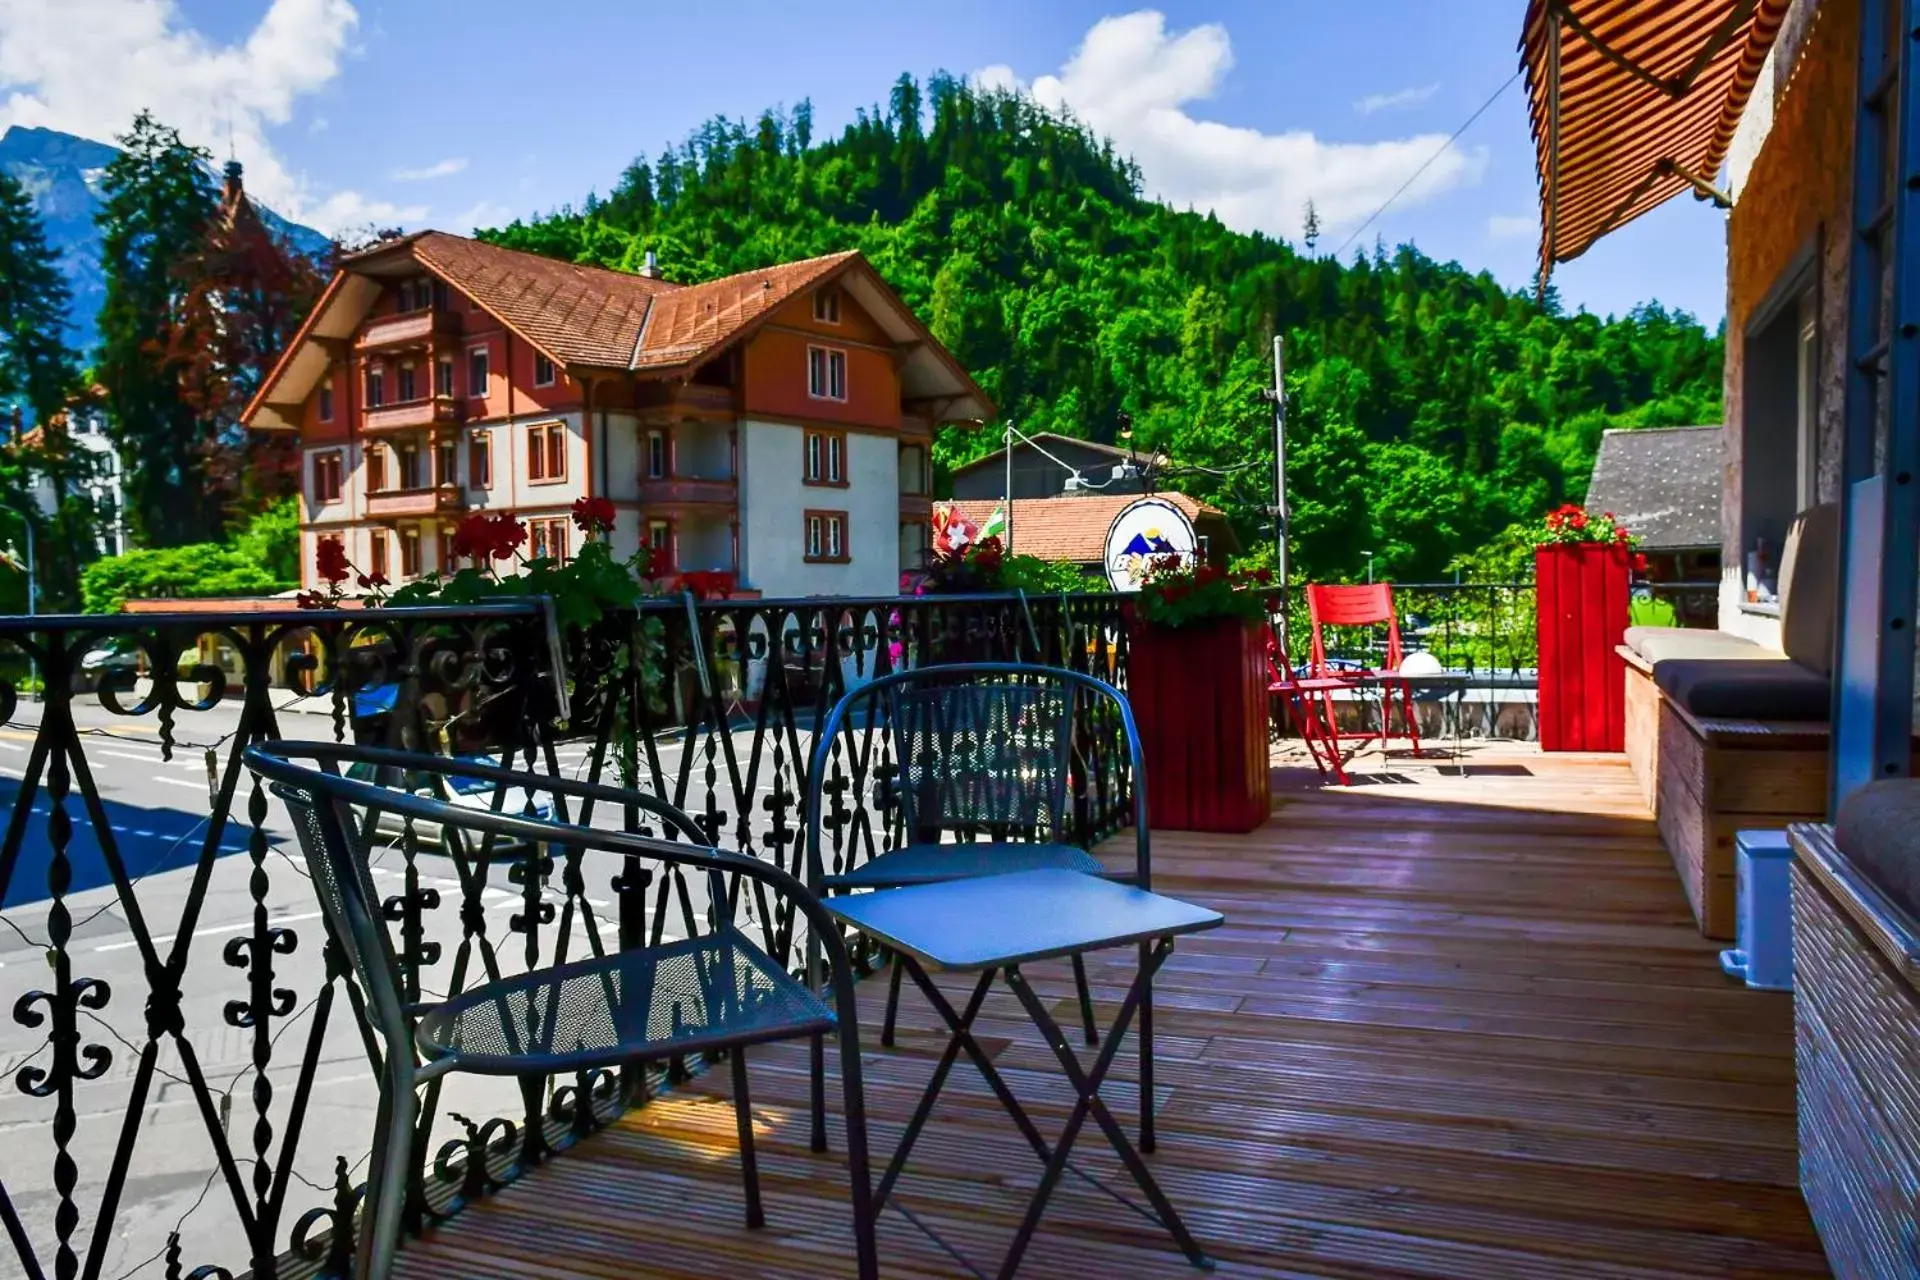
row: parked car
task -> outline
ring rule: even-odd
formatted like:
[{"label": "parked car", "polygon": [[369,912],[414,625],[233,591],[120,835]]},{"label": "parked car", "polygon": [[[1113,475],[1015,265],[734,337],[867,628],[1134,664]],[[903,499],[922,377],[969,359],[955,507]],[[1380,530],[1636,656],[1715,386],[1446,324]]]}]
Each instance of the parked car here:
[{"label": "parked car", "polygon": [[109,638],[83,655],[74,676],[74,692],[95,692],[105,687],[130,688],[140,669],[140,651],[130,642],[115,638]]},{"label": "parked car", "polygon": [[[407,777],[404,787],[413,794],[481,811],[494,809],[497,784],[484,778],[415,772]],[[507,787],[498,804],[499,812],[550,821],[553,807],[546,797],[530,794],[524,787]],[[417,842],[425,848],[445,848],[444,834],[438,823],[416,819],[413,826]],[[358,763],[348,767],[348,777],[386,787],[396,787],[396,781],[368,763]],[[375,816],[376,832],[396,839],[404,833],[406,820],[396,812],[384,811]],[[498,767],[500,761],[489,755],[462,755],[454,758],[467,763]]]}]

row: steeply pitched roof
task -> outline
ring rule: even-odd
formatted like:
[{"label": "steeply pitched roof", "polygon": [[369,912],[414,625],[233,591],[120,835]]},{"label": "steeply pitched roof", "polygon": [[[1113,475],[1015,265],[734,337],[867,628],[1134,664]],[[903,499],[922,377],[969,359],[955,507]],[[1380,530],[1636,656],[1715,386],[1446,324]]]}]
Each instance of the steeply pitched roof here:
[{"label": "steeply pitched roof", "polygon": [[311,337],[346,337],[357,326],[378,293],[377,276],[390,276],[412,259],[467,296],[561,366],[658,375],[687,371],[748,336],[785,302],[830,280],[838,281],[904,351],[900,374],[907,393],[940,403],[954,419],[991,416],[992,403],[857,252],[846,252],[758,269],[695,285],[561,261],[437,231],[423,231],[389,240],[348,256],[307,321],[242,417],[250,425],[291,426],[286,410],[304,400],[326,361],[298,358]]},{"label": "steeply pitched roof", "polygon": [[[1097,565],[1104,561],[1106,533],[1121,510],[1143,495],[1121,494],[1018,499],[1012,503],[1012,550],[1015,554],[1032,555],[1048,560]],[[1225,520],[1223,511],[1183,494],[1163,491],[1151,495],[1172,503],[1197,524],[1202,521]],[[977,527],[982,526],[995,509],[1003,504],[997,498],[952,501],[951,508]]]},{"label": "steeply pitched roof", "polygon": [[656,299],[634,362],[636,369],[677,364],[722,345],[749,325],[820,282],[859,256],[854,252],[844,252],[743,273],[665,293]]},{"label": "steeply pitched roof", "polygon": [[626,368],[631,362],[652,299],[681,287],[656,278],[565,262],[431,230],[412,240],[413,255],[424,265],[563,365]]},{"label": "steeply pitched roof", "polygon": [[1723,476],[1722,428],[1716,425],[1669,428],[1616,429],[1604,431],[1585,502],[1587,509],[1612,512],[1631,532],[1641,536],[1643,550],[1661,551],[1712,548],[1721,546],[1721,496]]}]

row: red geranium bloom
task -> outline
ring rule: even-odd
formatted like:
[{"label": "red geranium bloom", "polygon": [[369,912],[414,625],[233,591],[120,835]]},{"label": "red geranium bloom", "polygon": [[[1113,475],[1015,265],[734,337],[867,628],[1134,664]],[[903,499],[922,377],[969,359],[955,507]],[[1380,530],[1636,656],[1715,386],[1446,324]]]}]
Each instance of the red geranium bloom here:
[{"label": "red geranium bloom", "polygon": [[611,500],[604,497],[580,497],[572,505],[572,520],[579,529],[590,534],[603,534],[612,532],[616,515],[615,507]]},{"label": "red geranium bloom", "polygon": [[323,609],[329,607],[330,601],[319,592],[302,591],[296,594],[295,601],[297,607],[304,610]]},{"label": "red geranium bloom", "polygon": [[1632,566],[1635,571],[1643,573],[1648,569],[1648,559],[1645,553],[1635,553],[1632,558]]},{"label": "red geranium bloom", "polygon": [[475,513],[464,518],[456,529],[451,546],[454,556],[501,560],[510,559],[527,538],[527,527],[510,514]]},{"label": "red geranium bloom", "polygon": [[347,580],[351,571],[343,543],[339,539],[329,537],[319,540],[316,551],[316,571],[319,577],[327,582],[337,584]]},{"label": "red geranium bloom", "polygon": [[389,581],[384,574],[375,573],[373,574],[360,574],[357,581],[360,587],[368,590],[389,586]]}]

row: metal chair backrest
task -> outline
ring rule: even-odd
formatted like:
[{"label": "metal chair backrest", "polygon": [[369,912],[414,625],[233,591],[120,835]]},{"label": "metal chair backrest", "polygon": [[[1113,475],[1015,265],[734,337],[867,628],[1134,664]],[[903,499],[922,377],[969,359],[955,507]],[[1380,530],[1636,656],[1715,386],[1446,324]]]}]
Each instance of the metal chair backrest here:
[{"label": "metal chair backrest", "polygon": [[932,668],[919,678],[889,686],[884,697],[899,772],[896,796],[909,831],[974,829],[1043,834],[1059,840],[1066,828],[1073,743],[1074,688],[1041,668],[992,675],[950,676]]},{"label": "metal chair backrest", "polygon": [[[479,810],[343,775],[340,764],[369,766],[374,776],[411,780],[422,776],[477,777],[528,790],[554,785],[553,780],[446,757],[343,744],[313,743],[263,743],[247,749],[246,762],[287,805],[324,915],[328,934],[341,949],[369,1003],[372,1024],[389,1046],[411,1045],[413,1018],[406,1002],[402,967],[383,922],[382,902],[371,875],[368,836],[374,823],[359,821],[357,811],[394,813],[404,818],[438,825],[451,846],[465,856],[464,840],[471,835],[579,843],[591,830],[498,810]],[[672,861],[678,853],[705,862],[706,840],[693,818],[652,796],[575,783],[558,783],[554,791],[628,804],[659,820],[663,828],[687,843],[674,845],[655,839],[634,840],[650,855]],[[717,867],[706,865],[711,903],[724,903]],[[715,930],[734,928],[726,912],[715,912]]]},{"label": "metal chair backrest", "polygon": [[1385,670],[1398,671],[1404,656],[1394,605],[1391,583],[1372,583],[1351,585],[1309,584],[1306,591],[1312,630],[1310,668],[1315,676],[1324,676],[1331,673],[1326,646],[1325,628],[1333,626],[1368,626],[1384,624],[1386,628]]},{"label": "metal chair backrest", "polygon": [[[1097,678],[1071,669],[985,661],[918,668],[883,676],[843,695],[822,723],[813,746],[807,786],[807,847],[810,884],[824,883],[826,831],[838,830],[840,802],[827,793],[848,780],[892,799],[888,826],[914,844],[954,830],[984,831],[993,838],[1081,844],[1094,837],[1077,826],[1103,799],[1124,797],[1133,812],[1138,884],[1150,884],[1145,764],[1131,709],[1121,692]],[[850,859],[881,853],[879,833],[855,822],[844,853]],[[1116,737],[1124,749],[1107,758],[1097,744]]]}]

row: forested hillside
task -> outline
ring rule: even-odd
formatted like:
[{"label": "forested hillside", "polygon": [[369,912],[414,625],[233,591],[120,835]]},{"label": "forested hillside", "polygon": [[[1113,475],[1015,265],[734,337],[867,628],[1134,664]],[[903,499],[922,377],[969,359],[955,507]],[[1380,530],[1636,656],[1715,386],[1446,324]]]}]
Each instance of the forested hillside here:
[{"label": "forested hillside", "polygon": [[[1650,304],[1618,320],[1563,314],[1457,265],[1373,243],[1336,261],[1326,243],[1292,246],[1141,198],[1138,170],[1101,140],[1019,98],[937,75],[924,88],[902,76],[888,99],[832,140],[816,141],[808,104],[749,123],[713,120],[681,144],[633,162],[608,197],[488,234],[500,242],[565,258],[636,270],[652,248],[669,278],[689,281],[851,247],[862,249],[1020,427],[1112,440],[1123,414],[1131,417],[1138,446],[1164,448],[1188,474],[1171,483],[1225,506],[1249,546],[1262,546],[1270,466],[1269,351],[1276,328],[1286,339],[1290,415],[1289,456],[1297,564],[1318,577],[1355,573],[1371,550],[1378,570],[1403,580],[1436,576],[1509,525],[1583,492],[1603,427],[1718,421],[1722,341],[1688,316]],[[999,433],[949,431],[937,451],[947,465],[995,446]]]}]

